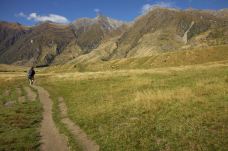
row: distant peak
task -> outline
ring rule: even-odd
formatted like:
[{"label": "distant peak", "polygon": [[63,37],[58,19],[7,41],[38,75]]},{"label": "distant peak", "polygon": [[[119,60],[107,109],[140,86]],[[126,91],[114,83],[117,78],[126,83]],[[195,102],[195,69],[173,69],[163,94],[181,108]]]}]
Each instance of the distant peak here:
[{"label": "distant peak", "polygon": [[97,15],[95,19],[100,20],[104,20],[105,18],[105,21],[108,17],[101,13],[102,12],[97,12]]},{"label": "distant peak", "polygon": [[100,10],[99,12],[96,12],[96,15],[97,17],[104,16],[102,12],[101,14]]}]

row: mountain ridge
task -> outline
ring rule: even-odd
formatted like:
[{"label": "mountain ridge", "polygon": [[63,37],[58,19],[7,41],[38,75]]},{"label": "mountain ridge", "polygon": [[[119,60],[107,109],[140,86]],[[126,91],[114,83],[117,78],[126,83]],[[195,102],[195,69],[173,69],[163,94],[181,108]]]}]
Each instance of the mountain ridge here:
[{"label": "mountain ridge", "polygon": [[228,13],[227,9],[217,11],[201,10],[195,10],[191,9],[187,10],[176,10],[164,8],[156,8],[135,19],[134,22],[128,23],[109,18],[105,16],[99,15],[95,18],[81,18],[69,24],[57,24],[50,22],[41,23],[34,26],[27,27],[16,23],[12,23],[0,22],[0,33],[5,33],[0,35],[0,63],[27,65],[40,65],[63,64],[74,61],[76,64],[80,60],[87,62],[91,60],[98,61],[104,61],[125,58],[150,56],[171,51],[182,50],[190,50],[194,48],[205,48],[216,45],[228,44]]}]

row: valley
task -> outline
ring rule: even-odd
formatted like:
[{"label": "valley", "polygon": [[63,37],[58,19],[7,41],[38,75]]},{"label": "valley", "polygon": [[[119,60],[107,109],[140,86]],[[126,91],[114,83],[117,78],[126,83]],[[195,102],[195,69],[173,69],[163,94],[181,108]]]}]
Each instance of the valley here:
[{"label": "valley", "polygon": [[[17,23],[0,21],[0,141],[0,150],[26,150],[63,151],[67,150],[106,151],[159,151],[169,150],[176,151],[228,150],[228,39],[228,9],[214,10],[205,10],[189,9],[183,10],[171,8],[155,8],[139,16],[132,22],[126,22],[114,19],[98,13],[96,18],[81,18],[66,24],[60,24],[48,21],[31,26],[27,26]],[[34,85],[28,85],[27,72],[33,66],[36,72]]]}]

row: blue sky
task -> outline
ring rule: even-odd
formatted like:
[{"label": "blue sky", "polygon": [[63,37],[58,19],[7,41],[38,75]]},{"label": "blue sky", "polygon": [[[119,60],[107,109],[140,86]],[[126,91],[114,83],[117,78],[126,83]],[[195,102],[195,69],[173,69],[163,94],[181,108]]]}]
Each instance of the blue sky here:
[{"label": "blue sky", "polygon": [[22,24],[29,25],[35,24],[36,22],[48,20],[61,23],[67,23],[79,18],[83,17],[87,17],[92,18],[96,16],[96,11],[100,11],[105,15],[113,18],[125,21],[131,21],[138,16],[152,7],[156,6],[169,7],[174,7],[182,9],[185,9],[190,7],[198,9],[211,9],[216,10],[226,8],[228,8],[228,0],[0,0],[0,20],[14,22],[18,22]]}]

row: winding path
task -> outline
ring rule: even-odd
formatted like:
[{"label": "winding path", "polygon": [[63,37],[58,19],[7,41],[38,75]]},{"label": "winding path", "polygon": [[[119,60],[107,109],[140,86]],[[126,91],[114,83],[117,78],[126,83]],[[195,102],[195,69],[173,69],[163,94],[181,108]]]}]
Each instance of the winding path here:
[{"label": "winding path", "polygon": [[52,116],[52,101],[49,97],[49,95],[47,91],[41,87],[37,86],[33,86],[34,88],[38,90],[38,94],[41,102],[43,106],[43,119],[41,125],[41,151],[65,151],[69,150],[67,146],[67,140],[65,136],[60,134],[54,123]]}]

